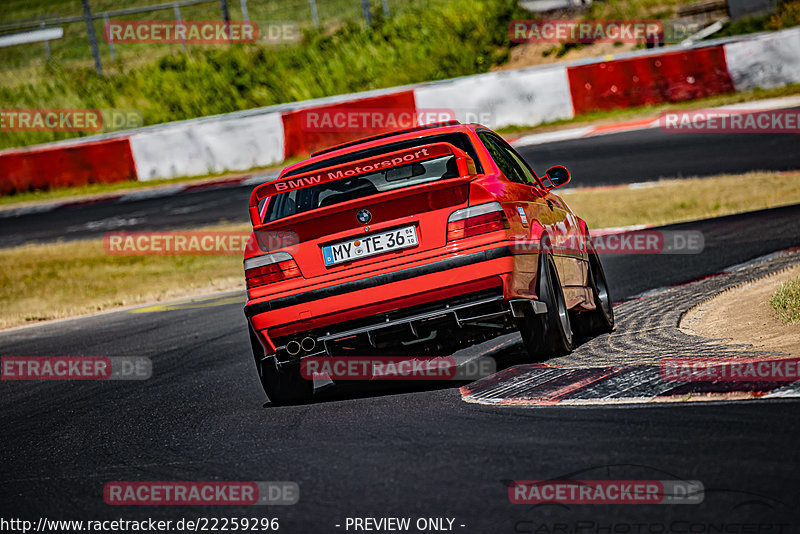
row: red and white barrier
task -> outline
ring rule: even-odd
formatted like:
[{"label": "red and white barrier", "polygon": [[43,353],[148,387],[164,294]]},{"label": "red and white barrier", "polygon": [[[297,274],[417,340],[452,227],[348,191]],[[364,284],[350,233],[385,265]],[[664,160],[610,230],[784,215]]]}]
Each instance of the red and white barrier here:
[{"label": "red and white barrier", "polygon": [[284,134],[280,112],[260,114],[233,119],[229,118],[177,122],[168,124],[161,128],[143,131],[130,136],[130,143],[138,173],[138,181],[200,175],[247,169],[281,163],[284,159]]},{"label": "red and white barrier", "polygon": [[727,68],[722,46],[673,52],[595,63],[567,68],[574,112],[579,115],[595,110],[605,110],[692,100],[725,93],[733,92],[734,88]]},{"label": "red and white barrier", "polygon": [[[354,125],[343,124],[340,128],[323,126],[339,122],[336,114],[355,115],[359,112],[373,113],[377,110],[383,111],[383,117],[387,117],[386,111],[395,111],[395,115],[414,114],[416,110],[414,90],[407,90],[398,92],[322,105],[313,105],[282,113],[284,141],[284,154],[286,158],[309,154],[317,150],[371,135],[382,133],[396,129],[395,127],[387,127],[382,121],[371,129],[363,131],[358,123]],[[379,114],[377,118],[383,118]]]},{"label": "red and white barrier", "polygon": [[800,27],[773,34],[769,34],[753,39],[730,43],[723,46],[730,75],[734,84],[736,91],[746,91],[758,88],[775,88],[800,81]]},{"label": "red and white barrier", "polygon": [[452,109],[458,119],[463,122],[478,122],[490,128],[497,128],[514,125],[532,125],[574,117],[566,66],[501,71],[465,77],[422,85],[413,90],[418,109]]},{"label": "red and white barrier", "polygon": [[615,60],[591,59],[558,65],[494,72],[408,87],[339,96],[160,125],[108,136],[98,136],[0,152],[0,194],[43,188],[131,180],[149,180],[246,170],[306,155],[318,149],[368,135],[351,128],[329,130],[309,128],[311,114],[374,110],[402,113],[423,113],[427,110],[450,110],[459,120],[480,122],[493,128],[515,125],[535,125],[592,111],[690,100],[728,92],[776,87],[800,81],[800,27],[784,31],[736,38],[720,43],[699,43],[691,48],[673,47],[629,53]]},{"label": "red and white barrier", "polygon": [[85,185],[92,183],[111,183],[138,179],[129,141],[125,138],[106,140],[54,145],[37,146],[25,149],[6,150],[0,153],[0,195],[34,190]]}]

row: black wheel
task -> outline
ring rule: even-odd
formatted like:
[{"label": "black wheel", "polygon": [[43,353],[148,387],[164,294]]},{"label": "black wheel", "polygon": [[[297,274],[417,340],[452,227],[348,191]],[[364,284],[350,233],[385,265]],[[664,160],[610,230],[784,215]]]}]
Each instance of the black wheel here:
[{"label": "black wheel", "polygon": [[613,331],[615,322],[612,301],[604,271],[599,258],[594,251],[590,249],[589,258],[589,283],[596,309],[578,314],[577,322],[582,336],[590,337]]},{"label": "black wheel", "polygon": [[314,388],[312,380],[307,380],[301,376],[300,362],[285,363],[278,365],[276,357],[272,354],[264,358],[264,352],[262,347],[251,327],[250,336],[257,369],[262,387],[273,405],[279,406],[284,405],[301,404],[311,400]]},{"label": "black wheel", "polygon": [[541,361],[553,356],[565,354],[571,352],[573,335],[570,316],[553,258],[548,254],[540,254],[539,273],[537,277],[537,293],[539,300],[547,306],[547,313],[535,315],[532,311],[526,312],[526,316],[519,320],[518,324],[526,350],[533,361]]}]

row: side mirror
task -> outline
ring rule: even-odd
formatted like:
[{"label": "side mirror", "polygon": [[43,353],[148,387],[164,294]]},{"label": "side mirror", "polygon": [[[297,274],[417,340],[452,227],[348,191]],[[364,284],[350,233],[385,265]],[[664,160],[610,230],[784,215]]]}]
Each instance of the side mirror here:
[{"label": "side mirror", "polygon": [[546,189],[549,190],[557,188],[569,182],[571,178],[570,174],[567,168],[561,165],[557,165],[550,168],[546,171],[543,180]]}]

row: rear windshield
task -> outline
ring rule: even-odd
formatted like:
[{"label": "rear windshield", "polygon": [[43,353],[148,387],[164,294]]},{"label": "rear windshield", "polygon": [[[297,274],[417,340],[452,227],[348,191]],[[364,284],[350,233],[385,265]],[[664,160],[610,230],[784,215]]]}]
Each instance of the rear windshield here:
[{"label": "rear windshield", "polygon": [[[449,155],[443,157],[386,169],[373,173],[354,176],[273,195],[270,200],[264,218],[265,223],[300,213],[383,192],[419,184],[458,177],[455,156]],[[471,156],[475,162],[477,173],[482,172],[475,150],[466,134],[456,133],[421,138],[390,144],[329,159],[294,170],[284,176],[290,176],[378,155],[389,152],[437,142],[448,142],[461,149]]]}]

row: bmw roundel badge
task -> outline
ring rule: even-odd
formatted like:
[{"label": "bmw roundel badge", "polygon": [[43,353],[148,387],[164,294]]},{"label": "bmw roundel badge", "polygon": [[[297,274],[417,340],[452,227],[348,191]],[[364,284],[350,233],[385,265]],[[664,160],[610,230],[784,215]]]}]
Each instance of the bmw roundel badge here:
[{"label": "bmw roundel badge", "polygon": [[362,209],[358,211],[356,216],[358,221],[363,224],[369,223],[372,219],[372,215],[370,211],[366,209]]}]

